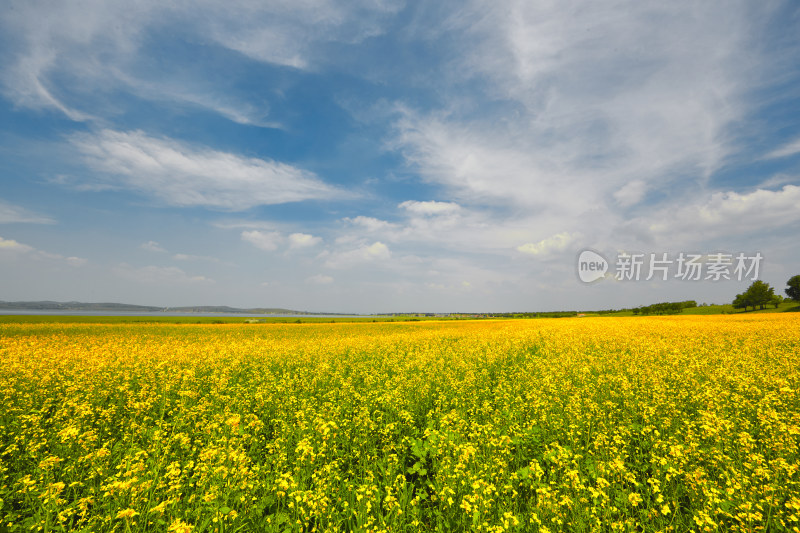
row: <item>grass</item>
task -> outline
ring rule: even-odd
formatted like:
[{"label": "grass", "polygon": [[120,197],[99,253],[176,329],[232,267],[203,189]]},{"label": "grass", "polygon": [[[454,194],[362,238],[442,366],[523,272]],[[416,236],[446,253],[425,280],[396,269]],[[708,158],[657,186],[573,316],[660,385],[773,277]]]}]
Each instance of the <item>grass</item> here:
[{"label": "grass", "polygon": [[742,309],[735,309],[731,304],[717,305],[711,305],[700,307],[685,309],[683,314],[692,315],[734,314],[752,314],[771,313],[794,312],[800,311],[800,305],[796,302],[791,301],[782,303],[776,308],[770,304],[766,309],[752,310],[752,308],[746,311]]},{"label": "grass", "polygon": [[[797,302],[791,301],[785,301],[776,308],[771,305],[764,309],[755,310],[749,309],[746,311],[742,309],[736,309],[730,304],[723,304],[721,305],[713,304],[684,309],[681,314],[698,316],[707,315],[742,314],[760,314],[771,313],[800,312],[800,306]],[[589,312],[585,316],[623,317],[640,316],[635,314],[630,310],[624,310],[611,313],[597,314]]]}]

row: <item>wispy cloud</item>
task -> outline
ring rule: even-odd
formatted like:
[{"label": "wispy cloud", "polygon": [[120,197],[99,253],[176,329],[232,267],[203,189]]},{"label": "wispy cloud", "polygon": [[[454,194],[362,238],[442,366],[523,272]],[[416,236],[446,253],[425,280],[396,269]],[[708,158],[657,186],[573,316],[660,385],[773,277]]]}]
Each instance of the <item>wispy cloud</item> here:
[{"label": "wispy cloud", "polygon": [[34,250],[34,248],[24,244],[12,239],[5,239],[0,236],[0,251],[15,253],[26,253]]},{"label": "wispy cloud", "polygon": [[220,261],[218,258],[211,256],[188,254],[181,253],[173,254],[172,258],[178,261],[203,261],[215,263],[219,263]]},{"label": "wispy cloud", "polygon": [[[612,232],[630,218],[682,209],[689,197],[716,198],[723,192],[715,190],[709,179],[740,148],[736,134],[738,121],[759,110],[751,92],[779,74],[784,55],[765,55],[760,43],[775,5],[767,3],[754,10],[746,2],[697,4],[682,0],[666,5],[655,1],[604,3],[581,1],[546,3],[511,0],[500,3],[474,0],[446,21],[419,21],[424,28],[435,33],[434,23],[459,44],[441,71],[440,91],[448,97],[440,107],[426,110],[403,102],[397,105],[394,135],[389,144],[423,180],[439,188],[440,199],[472,206],[450,230],[429,226],[426,233],[446,250],[463,243],[460,228],[474,229],[473,250],[494,251],[494,243],[518,239],[510,248],[537,256],[562,246],[566,239],[552,237],[579,234],[588,242],[625,240]],[[775,153],[789,155],[797,148],[793,142]],[[493,230],[498,238],[484,240]]]},{"label": "wispy cloud", "polygon": [[71,144],[82,154],[89,165],[99,173],[96,182],[103,186],[130,189],[152,197],[169,205],[180,206],[202,206],[228,210],[243,210],[256,206],[344,196],[344,193],[324,183],[312,173],[286,164],[270,160],[244,157],[203,147],[196,147],[171,139],[151,137],[140,131],[125,132],[103,130],[95,134],[76,134],[70,137]]},{"label": "wispy cloud", "polygon": [[788,143],[770,152],[763,157],[766,159],[774,159],[792,156],[796,154],[800,153],[800,138]]},{"label": "wispy cloud", "polygon": [[53,261],[61,263],[65,263],[70,266],[79,267],[86,265],[88,261],[87,259],[75,256],[70,256],[66,257],[60,254],[40,250],[12,239],[5,239],[0,236],[0,258],[6,257],[8,258],[17,259],[22,257],[29,258],[36,260]]},{"label": "wispy cloud", "polygon": [[152,240],[141,244],[140,248],[147,251],[154,252],[163,253],[168,251],[157,242]]},{"label": "wispy cloud", "polygon": [[[149,0],[133,3],[116,0],[83,0],[77,3],[54,4],[38,0],[20,3],[0,13],[0,28],[14,45],[13,53],[5,53],[0,76],[5,95],[17,105],[37,109],[55,109],[76,122],[96,118],[86,110],[97,97],[121,88],[142,97],[159,100],[169,99],[205,107],[241,124],[272,125],[264,120],[265,111],[252,103],[234,101],[224,96],[224,79],[214,86],[199,72],[191,76],[187,68],[146,69],[141,56],[150,35],[171,24],[179,26],[181,35],[236,52],[260,62],[302,69],[312,68],[320,55],[325,56],[325,45],[331,42],[358,42],[381,33],[384,21],[400,9],[402,2],[383,1],[343,2],[324,0],[297,2],[237,2],[235,7],[217,2],[203,1],[187,5]],[[163,53],[160,60],[169,63],[170,57]]]},{"label": "wispy cloud", "polygon": [[317,274],[309,277],[305,280],[308,283],[320,285],[324,285],[331,284],[334,280],[334,278],[330,276],[321,274]]},{"label": "wispy cloud", "polygon": [[[451,61],[462,68],[449,70],[453,84],[481,77],[488,80],[487,96],[505,100],[515,107],[516,120],[500,122],[476,112],[461,100],[445,113],[420,115],[405,109],[398,123],[398,142],[411,163],[427,178],[463,194],[487,195],[534,204],[546,198],[565,207],[578,197],[602,197],[633,181],[660,183],[679,172],[692,174],[700,181],[716,169],[729,151],[727,127],[748,111],[743,97],[756,69],[769,69],[769,62],[759,64],[757,47],[751,46],[767,13],[752,13],[741,5],[730,10],[712,2],[699,8],[692,3],[625,2],[613,5],[584,2],[555,3],[505,2],[505,8],[488,9],[485,2],[475,1],[452,22],[471,38],[465,51]],[[633,201],[638,194],[621,194],[623,201]],[[714,50],[714,54],[698,54],[696,50]]]},{"label": "wispy cloud", "polygon": [[166,285],[174,283],[183,284],[204,284],[213,283],[213,280],[201,275],[192,275],[188,274],[183,270],[177,267],[167,267],[155,266],[135,267],[123,263],[113,268],[113,272],[119,277],[136,283]]},{"label": "wispy cloud", "polygon": [[15,223],[50,224],[54,224],[55,220],[49,217],[32,212],[22,207],[10,204],[0,200],[0,224]]}]

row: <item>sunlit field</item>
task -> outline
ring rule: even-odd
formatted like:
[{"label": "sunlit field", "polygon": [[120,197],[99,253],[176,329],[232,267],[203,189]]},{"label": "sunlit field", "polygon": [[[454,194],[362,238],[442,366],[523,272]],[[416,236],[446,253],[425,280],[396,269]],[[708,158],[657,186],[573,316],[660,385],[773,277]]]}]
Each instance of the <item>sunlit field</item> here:
[{"label": "sunlit field", "polygon": [[785,314],[741,316],[669,317],[395,323],[162,325],[158,324],[1,324],[0,335],[0,531],[556,531],[800,531],[800,316]]}]

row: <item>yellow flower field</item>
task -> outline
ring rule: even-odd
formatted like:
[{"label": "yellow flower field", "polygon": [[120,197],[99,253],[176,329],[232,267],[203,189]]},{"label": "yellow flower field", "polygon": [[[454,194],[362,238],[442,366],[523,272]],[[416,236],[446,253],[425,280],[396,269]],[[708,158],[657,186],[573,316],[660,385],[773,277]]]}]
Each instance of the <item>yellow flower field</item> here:
[{"label": "yellow flower field", "polygon": [[737,316],[618,318],[398,323],[159,325],[4,324],[0,335],[0,531],[550,531],[800,531],[800,315],[790,313]]}]

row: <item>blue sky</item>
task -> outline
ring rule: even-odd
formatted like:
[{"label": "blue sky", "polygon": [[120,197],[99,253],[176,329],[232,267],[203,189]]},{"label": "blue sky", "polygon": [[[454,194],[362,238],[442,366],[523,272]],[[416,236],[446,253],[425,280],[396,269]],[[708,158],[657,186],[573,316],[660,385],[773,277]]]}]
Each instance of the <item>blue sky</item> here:
[{"label": "blue sky", "polygon": [[662,280],[579,282],[575,257],[584,248],[596,249],[612,261],[618,253],[762,253],[759,277],[781,290],[800,267],[800,9],[795,2],[505,1],[427,2],[326,0],[197,2],[87,0],[56,3],[7,0],[0,21],[0,300],[111,301],[164,306],[197,305],[261,306],[336,312],[557,310],[628,307],[662,301],[728,302],[750,282]]}]

